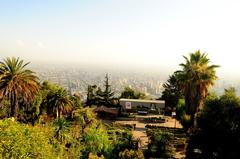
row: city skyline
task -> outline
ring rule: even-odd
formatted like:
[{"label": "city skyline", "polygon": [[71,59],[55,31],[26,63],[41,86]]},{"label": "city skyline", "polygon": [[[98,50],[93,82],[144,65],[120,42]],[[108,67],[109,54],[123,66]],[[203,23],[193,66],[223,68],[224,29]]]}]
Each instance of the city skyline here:
[{"label": "city skyline", "polygon": [[0,31],[0,46],[1,58],[9,56],[17,56],[33,63],[54,63],[91,65],[107,67],[109,66],[118,68],[122,67],[129,68],[153,68],[170,72],[178,69],[178,65],[184,61],[183,56],[195,51],[199,49],[203,52],[207,52],[212,63],[222,66],[217,69],[218,76],[223,75],[228,76],[228,74],[239,76],[238,71],[235,67],[239,67],[238,60],[238,37],[240,37],[240,24],[238,21],[240,2],[233,0],[191,1],[189,0],[182,2],[176,0],[148,1],[144,0],[122,1],[111,1],[107,0],[101,1],[79,1],[75,0],[67,1],[33,1],[29,0],[23,1],[11,0],[13,1],[0,1],[0,16],[1,20]]}]

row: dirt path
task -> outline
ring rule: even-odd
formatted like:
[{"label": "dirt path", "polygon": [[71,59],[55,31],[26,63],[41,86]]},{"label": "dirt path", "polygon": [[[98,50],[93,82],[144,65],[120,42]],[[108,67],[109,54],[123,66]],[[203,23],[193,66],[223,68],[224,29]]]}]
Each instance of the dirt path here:
[{"label": "dirt path", "polygon": [[[133,130],[133,138],[136,140],[140,139],[139,148],[142,149],[147,149],[148,143],[148,138],[146,132],[146,128],[144,127],[148,124],[160,126],[169,127],[175,127],[180,128],[182,127],[180,123],[174,119],[170,117],[166,117],[166,122],[164,123],[146,123],[140,122],[136,120],[137,121],[120,121],[115,121],[116,123],[127,124],[136,124],[135,130]],[[157,117],[155,116],[136,116],[136,118],[142,118],[153,117]]]},{"label": "dirt path", "polygon": [[116,123],[125,124],[136,124],[135,130],[132,131],[133,135],[133,138],[136,140],[140,139],[139,146],[140,149],[147,149],[148,142],[148,138],[146,132],[146,130],[145,125],[147,124],[141,123],[138,121],[116,121]]}]

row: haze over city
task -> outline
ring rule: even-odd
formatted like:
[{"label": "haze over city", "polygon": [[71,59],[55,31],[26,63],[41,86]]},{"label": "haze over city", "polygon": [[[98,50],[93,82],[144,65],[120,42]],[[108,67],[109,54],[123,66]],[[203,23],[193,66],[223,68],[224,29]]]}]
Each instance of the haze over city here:
[{"label": "haze over city", "polygon": [[240,0],[62,0],[0,0],[0,159],[36,158],[47,159],[134,159],[156,158],[167,159],[171,158],[178,159],[240,159],[240,81],[239,42],[240,36]]},{"label": "haze over city", "polygon": [[1,21],[0,30],[0,47],[1,57],[14,56],[20,57],[34,63],[82,64],[92,66],[133,67],[152,68],[162,70],[167,69],[173,71],[177,69],[179,63],[183,62],[182,55],[186,55],[199,49],[207,52],[213,63],[221,65],[217,73],[225,75],[232,74],[239,77],[237,68],[239,67],[238,56],[239,47],[238,43],[240,35],[239,11],[240,2],[232,0],[209,0],[193,1],[189,0],[182,2],[177,0],[145,1],[147,0],[117,1],[104,0],[102,1],[80,1],[76,0],[66,1],[61,0],[57,1],[34,1],[28,0],[24,1],[13,0],[9,1],[0,1],[0,17]]}]

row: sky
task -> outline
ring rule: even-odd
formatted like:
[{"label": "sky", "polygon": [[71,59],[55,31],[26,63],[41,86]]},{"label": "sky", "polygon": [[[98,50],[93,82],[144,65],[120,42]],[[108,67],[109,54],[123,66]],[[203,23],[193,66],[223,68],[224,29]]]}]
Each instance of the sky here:
[{"label": "sky", "polygon": [[229,74],[240,75],[237,68],[240,68],[240,2],[239,0],[135,0],[20,0],[0,0],[0,58],[15,56],[19,57],[33,63],[63,63],[116,66],[123,67],[149,67],[161,70],[166,69],[177,69],[179,64],[184,62],[183,55],[187,56],[190,53],[199,49],[203,52],[207,52],[213,64],[217,64],[222,67],[217,70],[221,74]]}]

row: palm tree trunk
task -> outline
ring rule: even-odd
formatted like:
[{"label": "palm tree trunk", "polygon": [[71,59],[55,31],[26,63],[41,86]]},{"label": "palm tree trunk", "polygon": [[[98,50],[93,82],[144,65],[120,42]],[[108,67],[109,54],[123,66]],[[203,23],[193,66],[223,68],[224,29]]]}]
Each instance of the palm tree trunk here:
[{"label": "palm tree trunk", "polygon": [[14,102],[13,95],[11,95],[10,98],[10,112],[9,117],[13,117],[14,113]]},{"label": "palm tree trunk", "polygon": [[59,119],[59,109],[57,107],[56,112],[57,110],[56,114],[56,118]]},{"label": "palm tree trunk", "polygon": [[16,101],[16,96],[13,94],[11,94],[11,98],[10,102],[11,108],[11,115],[10,113],[11,117],[17,118],[15,117],[17,117],[16,110],[17,105],[16,107],[17,104]]},{"label": "palm tree trunk", "polygon": [[191,128],[194,128],[195,126],[195,114],[193,112],[190,116],[190,120]]},{"label": "palm tree trunk", "polygon": [[197,117],[199,112],[200,112],[202,105],[202,101],[200,98],[195,104],[196,106],[194,108],[194,113],[191,113],[191,125],[193,129],[197,128],[198,127],[197,124]]},{"label": "palm tree trunk", "polygon": [[63,117],[62,116],[62,112],[63,111],[59,110],[59,118]]}]

